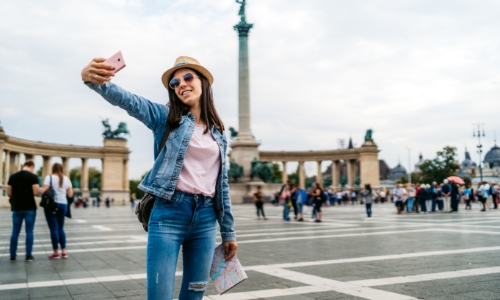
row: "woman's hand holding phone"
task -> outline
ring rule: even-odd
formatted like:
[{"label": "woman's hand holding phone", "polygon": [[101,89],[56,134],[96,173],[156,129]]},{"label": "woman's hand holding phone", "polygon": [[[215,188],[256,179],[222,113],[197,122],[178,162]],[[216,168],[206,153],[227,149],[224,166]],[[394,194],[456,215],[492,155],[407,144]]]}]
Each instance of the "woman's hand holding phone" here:
[{"label": "woman's hand holding phone", "polygon": [[104,58],[95,58],[81,71],[82,80],[85,82],[92,82],[97,84],[102,85],[111,80],[111,77],[115,76],[115,69],[112,65],[104,64],[102,63],[107,60]]}]

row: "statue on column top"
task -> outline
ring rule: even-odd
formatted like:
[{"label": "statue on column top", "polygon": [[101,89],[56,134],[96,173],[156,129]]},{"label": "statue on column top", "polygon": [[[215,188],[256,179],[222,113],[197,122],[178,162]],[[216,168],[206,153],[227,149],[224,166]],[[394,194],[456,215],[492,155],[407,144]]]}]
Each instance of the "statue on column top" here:
[{"label": "statue on column top", "polygon": [[246,23],[246,19],[245,10],[246,0],[234,0],[237,2],[235,3],[241,4],[240,9],[238,14],[241,18],[241,23]]}]

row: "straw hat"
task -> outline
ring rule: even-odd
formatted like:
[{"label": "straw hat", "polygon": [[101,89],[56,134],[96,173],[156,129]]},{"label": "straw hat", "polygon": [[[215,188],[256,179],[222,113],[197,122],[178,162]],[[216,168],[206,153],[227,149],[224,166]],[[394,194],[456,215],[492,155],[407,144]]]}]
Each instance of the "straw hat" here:
[{"label": "straw hat", "polygon": [[167,89],[170,89],[169,84],[172,74],[179,69],[185,68],[189,68],[194,70],[198,72],[202,75],[208,80],[211,86],[214,80],[212,74],[205,68],[195,59],[191,57],[185,56],[181,56],[176,59],[173,67],[167,70],[162,76],[162,82]]}]

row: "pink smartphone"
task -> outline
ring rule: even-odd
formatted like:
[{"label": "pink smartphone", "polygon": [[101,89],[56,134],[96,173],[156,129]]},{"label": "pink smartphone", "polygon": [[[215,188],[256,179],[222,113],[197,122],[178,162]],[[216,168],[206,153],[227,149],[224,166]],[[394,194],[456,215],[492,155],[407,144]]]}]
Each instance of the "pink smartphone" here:
[{"label": "pink smartphone", "polygon": [[124,68],[126,65],[122,55],[121,51],[118,51],[118,52],[104,61],[103,64],[106,64],[114,66],[115,68],[114,72],[116,73],[117,72]]}]

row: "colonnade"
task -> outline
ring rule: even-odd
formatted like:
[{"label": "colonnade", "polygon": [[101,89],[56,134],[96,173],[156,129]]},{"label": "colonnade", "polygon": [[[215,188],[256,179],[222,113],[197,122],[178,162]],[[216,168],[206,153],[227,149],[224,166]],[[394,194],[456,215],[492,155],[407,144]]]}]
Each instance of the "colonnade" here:
[{"label": "colonnade", "polygon": [[361,185],[368,183],[373,187],[377,187],[380,185],[378,153],[379,151],[376,145],[371,141],[365,141],[361,147],[357,148],[332,150],[312,151],[259,151],[260,161],[282,162],[283,166],[282,182],[286,182],[288,178],[287,162],[298,162],[298,167],[299,183],[301,187],[305,187],[305,174],[304,163],[311,161],[316,162],[318,166],[317,181],[323,183],[323,174],[321,171],[322,162],[327,161],[332,161],[331,175],[332,177],[332,185],[335,189],[340,187],[340,163],[345,162],[347,182],[348,187],[354,187],[356,176],[359,172],[360,180]]},{"label": "colonnade", "polygon": [[[347,185],[350,187],[354,187],[356,175],[358,171],[359,160],[346,160],[346,169]],[[335,159],[330,161],[332,162],[331,168],[332,188],[340,188],[340,177],[342,176],[341,171],[340,164],[344,161]],[[305,187],[306,175],[304,166],[306,161],[298,161],[298,168],[299,184],[301,187]],[[323,177],[322,166],[323,160],[316,161],[317,165],[317,181],[323,186]],[[288,174],[287,163],[292,161],[281,161],[283,167],[282,178],[283,183],[288,180]]]},{"label": "colonnade", "polygon": [[[64,174],[69,177],[69,160],[73,158],[77,158],[81,160],[81,164],[80,191],[84,194],[89,192],[89,183],[88,176],[89,174],[88,159],[100,159],[102,164],[101,187],[101,195],[119,198],[128,198],[129,183],[128,180],[128,169],[129,151],[127,147],[127,141],[124,139],[105,139],[103,147],[81,146],[68,145],[37,142],[20,139],[5,135],[2,127],[0,127],[0,189],[4,188],[7,184],[9,176],[22,169],[21,160],[21,155],[25,155],[25,160],[34,160],[35,156],[41,156],[43,160],[42,169],[42,178],[51,173],[52,169],[52,157],[61,157]],[[34,167],[38,169],[39,165]]]}]

